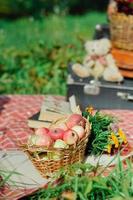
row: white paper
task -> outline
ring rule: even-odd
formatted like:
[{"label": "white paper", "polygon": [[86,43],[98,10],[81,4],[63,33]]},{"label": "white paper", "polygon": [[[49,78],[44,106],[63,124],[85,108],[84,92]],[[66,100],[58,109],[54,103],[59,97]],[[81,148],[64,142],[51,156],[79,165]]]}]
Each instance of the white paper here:
[{"label": "white paper", "polygon": [[[43,178],[37,170],[24,152],[16,150],[12,151],[0,151],[0,170],[8,171],[8,172],[13,174],[11,176],[9,182],[10,185],[12,180],[16,186],[19,187],[27,189],[39,187],[39,186],[47,184],[50,181],[47,179]],[[18,174],[12,173],[12,172],[16,172],[20,174]]]},{"label": "white paper", "polygon": [[120,157],[117,155],[112,156],[110,155],[104,154],[100,156],[97,156],[97,157],[93,155],[94,156],[87,156],[85,163],[89,163],[94,166],[100,165],[101,166],[109,166],[117,164],[117,163],[120,159],[121,161],[124,160],[129,157],[133,156],[133,152],[131,152],[131,153],[125,156],[120,156]]},{"label": "white paper", "polygon": [[[44,99],[44,102],[42,104],[40,113],[41,115],[41,111],[43,113],[47,111],[49,111],[57,113],[64,114],[71,113],[70,104],[69,102],[65,101],[61,100],[63,101],[60,101],[56,99],[55,98],[50,96],[46,96]],[[39,118],[41,121],[41,116]]]}]

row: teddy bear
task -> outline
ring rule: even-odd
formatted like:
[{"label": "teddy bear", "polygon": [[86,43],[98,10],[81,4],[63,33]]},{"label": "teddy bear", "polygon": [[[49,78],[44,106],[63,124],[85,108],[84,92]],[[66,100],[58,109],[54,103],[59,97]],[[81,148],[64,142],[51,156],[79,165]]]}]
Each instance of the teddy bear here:
[{"label": "teddy bear", "polygon": [[111,44],[110,40],[106,38],[104,38],[97,40],[87,41],[85,44],[85,49],[87,53],[88,54],[84,57],[83,62],[82,64],[78,63],[73,64],[72,67],[73,72],[78,76],[82,78],[86,78],[87,77],[92,76],[97,80],[102,77],[103,77],[104,80],[114,82],[119,82],[123,81],[123,77],[119,71],[118,67],[117,67],[114,59],[111,53],[110,52],[111,48]]}]

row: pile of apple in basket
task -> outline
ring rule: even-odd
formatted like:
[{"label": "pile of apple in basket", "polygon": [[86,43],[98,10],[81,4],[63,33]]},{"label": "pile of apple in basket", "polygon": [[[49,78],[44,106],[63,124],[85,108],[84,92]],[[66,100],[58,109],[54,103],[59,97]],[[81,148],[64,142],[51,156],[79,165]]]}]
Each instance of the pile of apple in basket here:
[{"label": "pile of apple in basket", "polygon": [[35,129],[35,132],[28,139],[27,146],[26,144],[25,150],[31,160],[35,166],[41,173],[44,177],[51,176],[52,173],[63,167],[73,163],[76,162],[82,161],[84,158],[85,151],[89,136],[90,132],[90,125],[87,119],[86,119],[80,114],[74,113],[70,115],[67,115],[63,118],[59,119],[51,124],[49,128],[41,128]]}]

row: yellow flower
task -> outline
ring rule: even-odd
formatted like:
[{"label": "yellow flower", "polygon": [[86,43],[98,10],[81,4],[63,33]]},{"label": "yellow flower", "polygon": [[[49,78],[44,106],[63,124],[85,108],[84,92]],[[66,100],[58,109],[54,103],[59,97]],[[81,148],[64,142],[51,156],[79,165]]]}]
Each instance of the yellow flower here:
[{"label": "yellow flower", "polygon": [[115,148],[118,148],[119,144],[118,138],[116,136],[112,131],[111,136],[111,138],[113,141],[115,145]]},{"label": "yellow flower", "polygon": [[94,108],[92,106],[88,106],[86,109],[86,111],[90,113],[91,115],[93,112]]},{"label": "yellow flower", "polygon": [[122,139],[125,144],[127,143],[127,139],[125,134],[122,130],[122,129],[119,128],[118,133],[121,139]]},{"label": "yellow flower", "polygon": [[110,155],[111,151],[112,145],[110,144],[108,144],[107,147],[107,151]]}]

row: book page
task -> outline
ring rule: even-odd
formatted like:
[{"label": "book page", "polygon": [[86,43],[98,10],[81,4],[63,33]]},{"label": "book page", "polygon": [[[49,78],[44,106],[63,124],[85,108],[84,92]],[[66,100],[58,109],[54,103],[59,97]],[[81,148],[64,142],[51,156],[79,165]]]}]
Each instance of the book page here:
[{"label": "book page", "polygon": [[72,113],[71,106],[70,108],[70,103],[65,101],[62,101],[58,100],[51,96],[46,96],[44,99],[44,101],[42,105],[40,113],[39,120],[49,120],[47,121],[51,120],[53,121],[59,118],[63,117],[68,114]]}]

